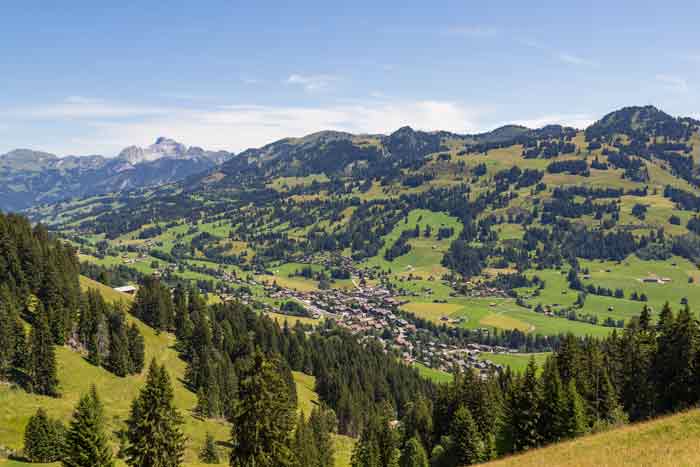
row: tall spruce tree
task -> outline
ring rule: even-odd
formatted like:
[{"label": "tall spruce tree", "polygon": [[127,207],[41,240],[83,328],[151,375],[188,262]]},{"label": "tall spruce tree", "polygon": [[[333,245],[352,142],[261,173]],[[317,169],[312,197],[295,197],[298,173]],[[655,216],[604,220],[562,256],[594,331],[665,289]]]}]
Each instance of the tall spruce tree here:
[{"label": "tall spruce tree", "polygon": [[77,404],[67,433],[62,463],[64,467],[114,467],[113,455],[105,429],[104,410],[94,385],[88,394],[84,395]]},{"label": "tall spruce tree", "polygon": [[16,334],[16,323],[18,320],[17,310],[9,288],[6,284],[0,284],[0,375],[4,374],[13,364],[15,355],[17,335]]},{"label": "tall spruce tree", "polygon": [[134,322],[129,327],[127,333],[128,350],[131,364],[130,373],[135,374],[141,373],[144,367],[145,359],[145,344],[143,336]]},{"label": "tall spruce tree", "polygon": [[453,452],[452,457],[458,466],[469,465],[481,462],[487,458],[487,448],[475,422],[469,410],[466,406],[461,406],[455,413],[452,423],[451,434],[452,448]]},{"label": "tall spruce tree", "polygon": [[274,357],[266,358],[262,352],[258,351],[252,357],[252,364],[239,384],[239,398],[233,411],[232,424],[232,447],[230,465],[236,467],[280,467],[293,465],[294,456],[290,446],[290,437],[295,421],[295,406],[290,396],[289,389],[281,373],[281,363]]},{"label": "tall spruce tree", "polygon": [[568,402],[566,391],[561,381],[556,361],[556,357],[549,357],[545,363],[542,376],[543,395],[541,400],[540,417],[540,424],[539,431],[545,443],[549,443],[556,442],[566,437],[567,431]]},{"label": "tall spruce tree", "polygon": [[29,343],[30,341],[29,372],[32,391],[38,394],[50,396],[58,396],[58,384],[55,353],[53,337],[49,328],[48,318],[40,302],[39,302],[36,313],[38,314],[30,332]]},{"label": "tall spruce tree", "polygon": [[567,407],[566,429],[565,436],[568,438],[573,438],[582,435],[588,431],[588,427],[586,421],[586,416],[583,398],[579,394],[576,388],[575,382],[572,379],[567,386],[566,397],[568,402]]},{"label": "tall spruce tree", "polygon": [[145,385],[141,390],[140,394],[132,403],[130,417],[127,421],[127,437],[128,443],[124,451],[127,464],[133,467],[177,467],[181,465],[185,447],[185,438],[180,429],[184,421],[174,405],[172,384],[164,367],[158,365],[154,359],[150,365]]},{"label": "tall spruce tree", "polygon": [[524,375],[520,377],[508,396],[506,420],[506,426],[508,427],[513,451],[519,451],[537,447],[541,441],[539,430],[540,423],[541,391],[540,382],[536,375],[537,367],[533,357],[529,362]]}]

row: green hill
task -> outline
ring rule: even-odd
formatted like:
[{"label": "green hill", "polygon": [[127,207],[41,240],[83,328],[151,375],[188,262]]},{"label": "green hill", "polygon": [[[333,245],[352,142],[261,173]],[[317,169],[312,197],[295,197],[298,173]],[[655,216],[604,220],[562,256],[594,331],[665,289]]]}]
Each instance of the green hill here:
[{"label": "green hill", "polygon": [[684,413],[593,435],[535,450],[482,465],[489,467],[537,467],[546,466],[569,467],[690,467],[700,465],[700,452],[696,446],[700,435],[700,411],[693,410]]}]

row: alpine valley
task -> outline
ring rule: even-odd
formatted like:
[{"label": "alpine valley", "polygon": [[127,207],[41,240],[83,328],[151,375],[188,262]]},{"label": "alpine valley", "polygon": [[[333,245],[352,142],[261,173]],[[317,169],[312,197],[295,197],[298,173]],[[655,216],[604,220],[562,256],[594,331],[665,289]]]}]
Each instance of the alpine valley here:
[{"label": "alpine valley", "polygon": [[[0,447],[11,457],[39,462],[67,462],[81,456],[81,443],[89,433],[97,465],[119,465],[352,466],[356,467],[502,465],[698,465],[697,449],[688,448],[700,430],[695,406],[700,402],[700,326],[694,312],[700,304],[700,120],[671,116],[652,106],[617,109],[583,130],[550,124],[537,130],[511,124],[481,135],[417,131],[407,126],[388,134],[353,134],[331,131],[284,139],[238,153],[208,151],[161,137],[149,148],[127,147],[116,158],[60,156],[20,149],[0,157],[0,209],[19,214],[0,214]],[[615,449],[620,443],[629,447],[622,457]]]}]

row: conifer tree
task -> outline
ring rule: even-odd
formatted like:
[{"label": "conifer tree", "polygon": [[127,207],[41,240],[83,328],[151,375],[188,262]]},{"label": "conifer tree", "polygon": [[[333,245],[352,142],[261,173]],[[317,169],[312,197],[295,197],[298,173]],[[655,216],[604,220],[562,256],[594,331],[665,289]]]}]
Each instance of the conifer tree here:
[{"label": "conifer tree", "polygon": [[64,467],[113,467],[114,463],[112,451],[105,429],[104,410],[94,385],[90,392],[81,398],[74,412],[66,437],[66,441],[62,463]]},{"label": "conifer tree", "polygon": [[662,309],[656,326],[657,332],[656,352],[654,358],[652,379],[656,384],[657,401],[656,406],[657,411],[662,412],[668,412],[672,407],[674,403],[672,394],[673,388],[674,372],[677,364],[674,360],[675,356],[674,342],[675,318],[671,309],[670,305],[667,301]]},{"label": "conifer tree", "polygon": [[568,404],[567,409],[566,428],[565,437],[573,438],[581,435],[587,432],[586,414],[583,400],[576,388],[575,382],[571,379],[567,387],[566,395]]},{"label": "conifer tree", "polygon": [[132,363],[129,354],[128,339],[124,322],[124,317],[120,312],[115,312],[110,318],[110,342],[108,363],[107,368],[113,373],[118,376],[123,377],[130,373],[132,367]]},{"label": "conifer tree", "polygon": [[422,444],[417,437],[412,437],[406,443],[402,451],[400,461],[399,463],[400,467],[428,467],[428,457]]},{"label": "conifer tree", "polygon": [[314,442],[316,446],[317,455],[318,459],[317,463],[319,467],[333,467],[335,464],[335,452],[331,433],[335,432],[337,428],[337,420],[334,412],[324,407],[314,407],[309,418],[309,424],[313,433]]},{"label": "conifer tree", "polygon": [[232,424],[232,438],[231,467],[272,467],[292,465],[294,457],[290,447],[290,436],[295,420],[295,406],[291,399],[287,385],[280,372],[281,364],[277,359],[266,357],[258,350],[252,357],[252,363],[239,387],[239,398],[233,411]]},{"label": "conifer tree", "polygon": [[174,406],[172,386],[168,375],[164,367],[159,366],[154,359],[150,365],[145,386],[141,390],[140,394],[132,403],[130,417],[127,421],[127,436],[128,444],[124,450],[127,464],[133,467],[151,466],[156,467],[177,467],[181,465],[185,446],[185,438],[181,431],[183,420],[180,414]]},{"label": "conifer tree", "polygon": [[12,366],[14,360],[16,347],[16,322],[18,318],[13,299],[9,289],[5,283],[0,286],[0,376]]},{"label": "conifer tree", "polygon": [[220,462],[219,455],[214,438],[211,434],[207,432],[204,445],[202,449],[199,454],[200,461],[206,464],[217,464]]},{"label": "conifer tree", "polygon": [[697,401],[697,396],[694,392],[694,367],[698,344],[698,335],[697,322],[691,314],[689,307],[686,305],[679,311],[673,327],[672,340],[672,358],[673,364],[671,378],[668,382],[668,393],[670,400],[668,406],[675,411],[688,408]]},{"label": "conifer tree", "polygon": [[545,443],[550,443],[558,441],[566,436],[567,430],[568,403],[565,389],[562,384],[559,373],[556,361],[556,357],[549,357],[545,363],[542,378],[543,394],[541,399],[542,403],[540,410],[540,425],[539,432]]},{"label": "conifer tree", "polygon": [[379,425],[379,421],[376,417],[372,417],[363,431],[353,450],[351,461],[351,467],[383,467],[381,456],[381,448],[378,437],[378,433],[380,429]]},{"label": "conifer tree", "polygon": [[55,354],[53,338],[49,329],[48,319],[40,302],[37,308],[37,318],[31,330],[29,339],[30,343],[29,370],[32,391],[38,394],[50,396],[56,396],[58,385]]},{"label": "conifer tree", "polygon": [[140,374],[143,370],[145,358],[145,345],[143,336],[140,332],[136,324],[132,323],[129,327],[127,333],[128,348],[131,364],[130,373],[135,374]]},{"label": "conifer tree", "polygon": [[485,460],[486,454],[486,446],[475,422],[470,412],[466,406],[462,406],[456,411],[452,422],[451,437],[453,454],[452,456],[458,465],[470,465]]},{"label": "conifer tree", "polygon": [[513,451],[519,451],[536,447],[540,444],[541,439],[539,434],[540,418],[539,410],[541,406],[541,393],[540,382],[535,374],[537,369],[535,359],[531,357],[524,375],[514,384],[508,397],[507,408],[507,418],[506,425],[509,429]]},{"label": "conifer tree", "polygon": [[53,420],[49,418],[43,408],[39,408],[35,414],[31,417],[25,429],[24,438],[24,454],[26,458],[35,463],[50,463],[60,460],[65,438],[65,429],[61,423],[57,420]]},{"label": "conifer tree", "polygon": [[21,320],[17,319],[14,323],[14,354],[12,362],[12,366],[18,369],[27,369],[29,366],[30,357],[29,352],[29,346],[25,329]]},{"label": "conifer tree", "polygon": [[299,415],[294,434],[293,445],[293,450],[295,457],[295,463],[300,466],[317,467],[319,454],[317,445],[316,445],[313,432],[310,426],[306,421],[303,412]]},{"label": "conifer tree", "polygon": [[407,442],[411,437],[417,436],[424,448],[429,449],[432,447],[433,426],[433,418],[427,401],[423,398],[419,398],[418,400],[408,406],[406,413],[402,420],[402,424],[404,433],[404,441]]}]

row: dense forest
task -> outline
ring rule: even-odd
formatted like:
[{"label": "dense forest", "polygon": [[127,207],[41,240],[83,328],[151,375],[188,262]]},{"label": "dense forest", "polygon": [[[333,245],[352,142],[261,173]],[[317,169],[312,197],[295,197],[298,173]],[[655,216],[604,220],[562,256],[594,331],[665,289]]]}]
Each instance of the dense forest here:
[{"label": "dense forest", "polygon": [[[140,372],[144,364],[144,345],[142,336],[136,327],[127,323],[124,310],[118,305],[109,304],[95,291],[81,292],[79,281],[79,266],[74,249],[63,242],[50,236],[45,227],[38,225],[34,227],[22,216],[0,214],[0,373],[30,391],[43,395],[58,396],[56,369],[55,347],[65,345],[85,354],[91,363],[102,366],[120,376]],[[30,331],[26,332],[25,322],[31,324]]]}]

